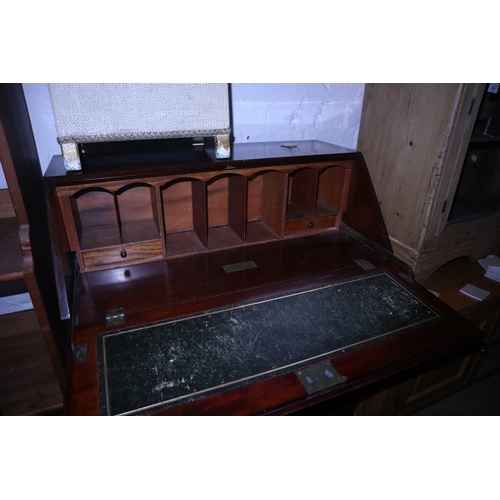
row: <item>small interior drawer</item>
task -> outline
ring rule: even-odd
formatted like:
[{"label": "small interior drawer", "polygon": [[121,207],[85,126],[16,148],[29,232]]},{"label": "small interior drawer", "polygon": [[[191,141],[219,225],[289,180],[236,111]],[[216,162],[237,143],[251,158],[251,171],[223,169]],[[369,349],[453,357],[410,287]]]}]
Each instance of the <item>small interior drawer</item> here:
[{"label": "small interior drawer", "polygon": [[322,230],[330,228],[337,229],[339,225],[339,214],[334,214],[334,215],[288,220],[285,223],[285,235],[293,234],[302,232]]},{"label": "small interior drawer", "polygon": [[86,269],[115,264],[121,264],[133,261],[140,262],[162,258],[162,250],[160,239],[144,242],[119,245],[105,248],[83,251],[82,254],[84,265]]}]

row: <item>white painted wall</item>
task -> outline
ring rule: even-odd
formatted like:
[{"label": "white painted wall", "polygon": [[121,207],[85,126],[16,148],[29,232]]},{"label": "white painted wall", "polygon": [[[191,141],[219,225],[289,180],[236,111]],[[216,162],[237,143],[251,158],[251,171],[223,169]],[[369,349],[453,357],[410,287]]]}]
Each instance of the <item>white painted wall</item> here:
[{"label": "white painted wall", "polygon": [[[247,84],[239,83],[231,85],[232,93],[233,132],[236,143],[247,142],[305,140],[321,140],[352,149],[356,149],[358,137],[364,88],[364,84]],[[53,155],[62,154],[56,139],[56,132],[47,84],[41,83],[30,83],[23,86],[41,165],[42,171],[45,172]],[[13,297],[0,302],[0,314],[15,311],[26,307],[26,296],[17,299]],[[0,167],[0,188],[8,187]]]},{"label": "white painted wall", "polygon": [[362,103],[364,92],[364,84],[232,84],[233,123],[235,142],[253,142],[273,140],[321,140],[352,149],[356,149],[359,130]]}]

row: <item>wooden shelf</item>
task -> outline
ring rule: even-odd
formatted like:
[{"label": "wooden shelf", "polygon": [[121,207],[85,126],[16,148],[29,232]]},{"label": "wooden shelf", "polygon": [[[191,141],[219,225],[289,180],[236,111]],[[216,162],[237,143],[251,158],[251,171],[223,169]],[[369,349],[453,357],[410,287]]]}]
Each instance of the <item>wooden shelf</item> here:
[{"label": "wooden shelf", "polygon": [[254,243],[273,240],[278,238],[277,234],[268,227],[264,222],[260,221],[253,222],[249,222],[247,225],[246,240],[247,243]]},{"label": "wooden shelf", "polygon": [[0,289],[0,297],[15,295],[28,292],[24,279],[23,272],[23,260],[19,236],[19,227],[12,204],[8,189],[1,189],[0,192]]},{"label": "wooden shelf", "polygon": [[89,226],[82,230],[80,238],[82,250],[91,250],[97,248],[102,248],[120,244],[120,237],[117,225],[115,224],[105,224],[98,226]]},{"label": "wooden shelf", "polygon": [[142,241],[159,240],[160,237],[157,225],[153,220],[140,220],[138,221],[134,221],[122,223],[121,227],[122,231],[122,243],[132,243]]},{"label": "wooden shelf", "polygon": [[66,384],[63,366],[65,355],[67,333],[60,322],[61,316],[56,295],[56,285],[51,262],[51,251],[46,209],[43,193],[43,180],[29,115],[21,84],[0,84],[0,159],[8,188],[0,190],[0,293],[6,297],[28,291],[33,305],[33,311],[11,314],[0,317],[0,372],[0,409],[5,414],[35,414],[62,406],[61,388]]},{"label": "wooden shelf", "polygon": [[49,355],[46,344],[39,326],[34,310],[0,316],[0,413],[5,416],[38,415],[53,413],[62,410],[63,398]]},{"label": "wooden shelf", "polygon": [[167,251],[167,256],[170,257],[192,253],[200,252],[205,250],[205,247],[200,240],[194,231],[186,231],[184,232],[172,233],[167,235],[166,247]]},{"label": "wooden shelf", "polygon": [[207,249],[212,250],[223,248],[231,247],[241,245],[243,242],[235,232],[228,226],[223,226],[219,227],[210,228],[208,234],[208,244]]},{"label": "wooden shelf", "polygon": [[22,269],[23,265],[23,261],[19,239],[19,226],[15,217],[0,219],[0,283],[5,283],[19,280],[23,280],[23,274]]},{"label": "wooden shelf", "polygon": [[[467,257],[462,257],[451,262],[437,271],[426,281],[424,286],[430,290],[439,293],[439,298],[457,311],[464,315],[468,315],[476,312],[482,309],[495,305],[500,305],[500,283],[485,277],[485,269],[477,262],[473,262]],[[491,293],[484,301],[478,301],[460,293],[460,289],[469,283]]]}]

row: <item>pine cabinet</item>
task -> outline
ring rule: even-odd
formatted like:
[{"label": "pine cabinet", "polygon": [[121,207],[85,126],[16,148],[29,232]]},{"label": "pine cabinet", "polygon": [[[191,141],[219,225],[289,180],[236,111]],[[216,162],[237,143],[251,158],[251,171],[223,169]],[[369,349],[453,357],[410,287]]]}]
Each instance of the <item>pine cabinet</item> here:
[{"label": "pine cabinet", "polygon": [[466,256],[477,259],[496,251],[500,245],[500,176],[498,167],[498,129],[500,116],[495,89],[485,84],[366,84],[358,146],[366,160],[395,254],[412,269],[416,280],[422,283],[441,267],[456,258]]}]

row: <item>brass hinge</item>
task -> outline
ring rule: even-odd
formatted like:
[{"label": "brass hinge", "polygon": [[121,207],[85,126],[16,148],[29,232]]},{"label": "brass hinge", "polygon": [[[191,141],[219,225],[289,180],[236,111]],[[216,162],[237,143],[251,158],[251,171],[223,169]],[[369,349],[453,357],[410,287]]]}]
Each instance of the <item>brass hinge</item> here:
[{"label": "brass hinge", "polygon": [[345,378],[341,376],[330,362],[327,361],[320,364],[309,367],[295,372],[304,387],[309,395],[345,383]]},{"label": "brass hinge", "polygon": [[126,322],[125,316],[123,307],[118,309],[110,310],[106,311],[106,327],[108,328],[117,326],[125,324]]}]

